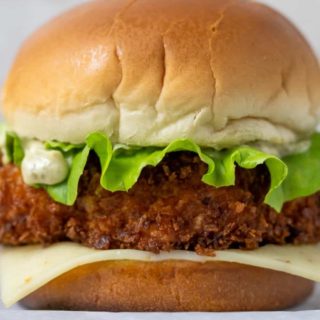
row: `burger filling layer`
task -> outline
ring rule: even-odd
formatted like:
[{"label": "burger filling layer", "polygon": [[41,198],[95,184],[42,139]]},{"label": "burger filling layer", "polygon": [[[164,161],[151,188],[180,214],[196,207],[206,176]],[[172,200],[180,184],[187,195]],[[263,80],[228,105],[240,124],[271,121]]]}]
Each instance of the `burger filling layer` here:
[{"label": "burger filling layer", "polygon": [[8,164],[0,166],[0,243],[15,245],[40,243],[48,244],[60,241],[73,241],[98,249],[135,249],[155,252],[179,249],[195,251],[200,254],[212,255],[214,250],[234,248],[253,249],[266,244],[301,244],[320,242],[320,193],[286,202],[280,214],[263,202],[270,185],[270,175],[266,165],[259,165],[252,169],[236,168],[236,180],[234,186],[216,188],[201,181],[208,168],[198,155],[190,152],[171,152],[155,167],[148,166],[144,168],[138,180],[128,192],[120,191],[112,192],[105,189],[100,185],[101,170],[98,158],[92,151],[83,174],[80,179],[77,200],[71,207],[58,203],[51,198],[44,189],[29,186],[24,183],[19,167],[13,164]]}]

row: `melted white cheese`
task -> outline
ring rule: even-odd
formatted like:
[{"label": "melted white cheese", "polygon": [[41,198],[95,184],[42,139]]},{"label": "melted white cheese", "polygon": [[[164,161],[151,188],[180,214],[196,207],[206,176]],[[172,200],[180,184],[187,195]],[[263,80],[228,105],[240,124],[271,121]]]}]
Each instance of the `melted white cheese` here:
[{"label": "melted white cheese", "polygon": [[96,250],[85,247],[75,243],[67,242],[65,243],[58,243],[46,248],[38,245],[34,245],[21,247],[7,247],[3,248],[0,262],[1,290],[3,303],[8,307],[12,305],[18,301],[60,275],[79,266],[100,261],[115,260],[129,260],[152,261],[175,260],[184,260],[193,261],[201,263],[208,261],[220,261],[233,262],[276,270],[303,277],[311,280],[320,282],[320,245],[311,245],[291,246],[293,245],[279,246],[269,245],[252,251],[236,250],[232,250],[216,251],[215,257],[200,256],[193,252],[181,251],[163,252],[159,254],[154,254],[149,252],[134,250]]},{"label": "melted white cheese", "polygon": [[22,176],[25,183],[29,185],[41,184],[52,185],[62,182],[67,176],[69,171],[69,167],[67,162],[64,158],[61,152],[56,150],[46,150],[43,143],[36,141],[30,140],[24,143],[24,148],[25,156],[23,159],[21,166]]}]

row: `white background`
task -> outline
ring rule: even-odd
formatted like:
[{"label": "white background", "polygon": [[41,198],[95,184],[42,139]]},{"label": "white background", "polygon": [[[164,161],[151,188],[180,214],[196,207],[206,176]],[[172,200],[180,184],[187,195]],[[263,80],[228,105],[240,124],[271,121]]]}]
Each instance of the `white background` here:
[{"label": "white background", "polygon": [[[52,17],[72,6],[79,3],[85,2],[85,0],[0,0],[0,87],[3,82],[6,74],[17,50],[23,39],[36,28]],[[283,12],[295,22],[307,37],[320,57],[320,0],[259,0],[262,2],[269,4]]]}]

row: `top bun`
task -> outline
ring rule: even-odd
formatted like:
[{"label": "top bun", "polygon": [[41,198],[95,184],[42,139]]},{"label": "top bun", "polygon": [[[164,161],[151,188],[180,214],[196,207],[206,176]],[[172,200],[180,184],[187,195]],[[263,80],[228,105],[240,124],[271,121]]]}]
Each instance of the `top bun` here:
[{"label": "top bun", "polygon": [[109,0],[86,3],[58,17],[41,28],[26,41],[18,55],[5,84],[3,100],[4,113],[9,127],[23,137],[33,137],[43,140],[56,140],[77,143],[83,142],[87,134],[98,130],[108,134],[114,142],[143,146],[152,145],[165,145],[177,138],[190,138],[200,145],[219,149],[245,143],[263,143],[284,148],[308,138],[315,128],[320,106],[320,71],[315,55],[297,29],[281,15],[262,4],[243,0]]}]

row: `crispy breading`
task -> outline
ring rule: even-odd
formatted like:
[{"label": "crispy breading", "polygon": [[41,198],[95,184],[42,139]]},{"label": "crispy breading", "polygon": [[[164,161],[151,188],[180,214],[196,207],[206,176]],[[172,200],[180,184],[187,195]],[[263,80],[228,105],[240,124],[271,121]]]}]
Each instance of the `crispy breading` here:
[{"label": "crispy breading", "polygon": [[206,170],[206,165],[202,163],[196,155],[184,152],[170,154],[156,167],[145,168],[139,180],[129,192],[110,192],[103,189],[99,182],[100,175],[98,162],[93,155],[80,181],[78,198],[74,206],[65,206],[54,202],[44,190],[30,187],[23,182],[19,168],[13,165],[5,165],[0,168],[0,243],[16,245],[35,243],[49,244],[54,242],[68,240],[82,243],[87,246],[99,249],[122,248],[131,248],[156,252],[175,249],[194,250],[202,254],[213,254],[213,250],[219,249],[236,248],[253,249],[268,243],[282,244],[289,243],[314,243],[320,241],[320,193],[286,203],[281,214],[276,213],[273,209],[262,203],[270,182],[269,172],[263,165],[251,170],[237,169],[236,186],[215,188],[200,181]]}]

